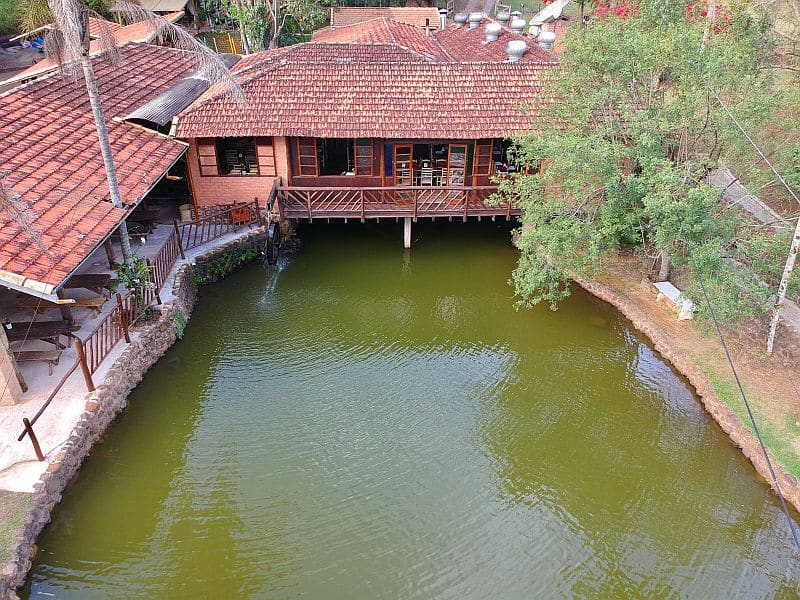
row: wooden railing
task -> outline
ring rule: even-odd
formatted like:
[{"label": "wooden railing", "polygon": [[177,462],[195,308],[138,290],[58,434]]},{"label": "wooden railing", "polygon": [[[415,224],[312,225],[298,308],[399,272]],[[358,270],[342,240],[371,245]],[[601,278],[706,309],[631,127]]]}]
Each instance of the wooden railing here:
[{"label": "wooden railing", "polygon": [[77,357],[73,364],[59,381],[35,415],[30,420],[24,419],[24,430],[17,436],[20,442],[27,434],[32,441],[36,455],[41,462],[44,458],[32,427],[75,371],[80,368],[89,391],[94,391],[95,387],[92,376],[122,338],[130,343],[129,327],[141,317],[145,308],[156,302],[161,303],[160,294],[178,257],[185,258],[184,250],[202,244],[243,226],[262,223],[257,198],[253,203],[206,211],[196,222],[180,225],[176,222],[165,243],[152,261],[148,261],[150,282],[138,292],[129,289],[125,294],[115,293],[116,305],[83,340],[76,336],[71,336],[76,348]]},{"label": "wooden railing", "polygon": [[520,214],[520,210],[510,203],[489,204],[485,201],[497,191],[497,186],[443,187],[420,186],[400,187],[367,187],[361,188],[349,187],[309,187],[281,186],[278,191],[282,216],[289,218],[344,218],[417,217],[457,216],[465,219],[471,216],[503,216],[507,218]]},{"label": "wooden railing", "polygon": [[185,251],[208,242],[221,236],[245,226],[254,225],[262,225],[262,220],[257,199],[250,203],[235,205],[229,207],[204,209],[194,222],[178,225],[180,247]]}]

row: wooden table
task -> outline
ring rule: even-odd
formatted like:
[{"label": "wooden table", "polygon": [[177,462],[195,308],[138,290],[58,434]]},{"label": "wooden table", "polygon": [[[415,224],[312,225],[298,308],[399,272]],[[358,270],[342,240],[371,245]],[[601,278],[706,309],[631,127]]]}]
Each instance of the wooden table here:
[{"label": "wooden table", "polygon": [[66,348],[59,341],[60,336],[78,330],[79,326],[71,325],[67,320],[60,320],[58,321],[36,321],[32,323],[26,322],[13,322],[11,330],[4,326],[5,333],[9,342],[28,340],[40,340],[48,342],[54,345],[58,348]]},{"label": "wooden table", "polygon": [[74,275],[65,283],[64,287],[70,289],[84,288],[102,295],[105,292],[107,287],[112,281],[116,281],[112,274],[106,273],[86,273]]}]

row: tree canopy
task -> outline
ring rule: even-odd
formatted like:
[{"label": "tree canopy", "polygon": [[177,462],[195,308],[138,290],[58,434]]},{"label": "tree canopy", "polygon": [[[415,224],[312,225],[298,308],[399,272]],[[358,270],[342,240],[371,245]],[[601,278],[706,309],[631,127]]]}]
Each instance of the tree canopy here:
[{"label": "tree canopy", "polygon": [[[758,130],[770,122],[781,100],[771,63],[774,47],[769,19],[741,5],[696,4],[666,0],[643,0],[595,11],[585,26],[572,26],[565,39],[561,68],[546,77],[544,96],[552,100],[542,114],[540,132],[515,141],[517,161],[536,172],[500,182],[501,196],[511,197],[523,207],[522,226],[515,239],[522,254],[512,279],[524,305],[546,301],[554,306],[569,294],[570,275],[589,275],[609,252],[633,246],[651,267],[660,262],[662,278],[668,275],[670,264],[686,265],[690,248],[719,313],[728,323],[768,310],[789,246],[788,235],[760,227],[720,200],[720,191],[707,183],[708,172],[720,164],[755,163],[753,149],[732,122],[728,109],[747,130]],[[686,293],[698,300],[699,290],[693,285]]]}]

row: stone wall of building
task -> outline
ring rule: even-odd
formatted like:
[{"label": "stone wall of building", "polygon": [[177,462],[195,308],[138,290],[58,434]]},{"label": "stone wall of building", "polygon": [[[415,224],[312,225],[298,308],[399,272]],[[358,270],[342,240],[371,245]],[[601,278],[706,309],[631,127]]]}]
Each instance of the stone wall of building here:
[{"label": "stone wall of building", "polygon": [[133,329],[139,335],[125,350],[110,369],[105,379],[94,392],[87,394],[85,409],[67,441],[60,449],[35,487],[32,504],[26,515],[25,523],[17,538],[12,558],[7,565],[0,565],[0,599],[16,597],[15,590],[23,584],[36,550],[36,540],[43,529],[49,522],[52,509],[61,500],[63,491],[76,474],[92,447],[120,413],[126,408],[128,395],[141,381],[146,373],[178,339],[179,331],[190,316],[197,298],[197,275],[209,261],[232,252],[239,255],[249,248],[262,249],[266,235],[263,227],[197,257],[194,264],[184,264],[177,269],[172,290],[174,300],[156,307],[156,316]]}]

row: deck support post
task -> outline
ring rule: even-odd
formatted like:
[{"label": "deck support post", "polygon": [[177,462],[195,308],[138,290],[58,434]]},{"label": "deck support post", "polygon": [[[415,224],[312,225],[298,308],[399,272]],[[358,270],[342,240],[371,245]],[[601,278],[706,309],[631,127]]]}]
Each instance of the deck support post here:
[{"label": "deck support post", "polygon": [[75,343],[76,351],[78,356],[79,362],[87,388],[89,392],[95,391],[95,387],[93,381],[91,372],[89,368],[83,344],[80,338],[75,337]]},{"label": "deck support post", "polygon": [[412,217],[404,217],[404,248],[407,249],[411,248],[411,239]]}]

